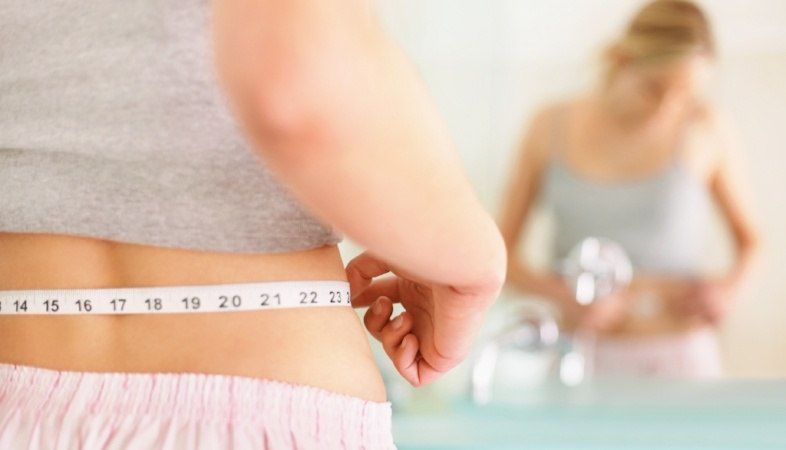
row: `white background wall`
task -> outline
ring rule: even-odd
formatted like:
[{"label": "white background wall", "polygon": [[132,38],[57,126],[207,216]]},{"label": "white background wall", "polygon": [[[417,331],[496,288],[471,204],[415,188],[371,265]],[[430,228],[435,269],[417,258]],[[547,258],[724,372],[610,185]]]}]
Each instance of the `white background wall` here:
[{"label": "white background wall", "polygon": [[[623,26],[640,1],[624,0],[377,0],[378,10],[391,33],[408,52],[423,75],[451,129],[470,176],[486,206],[496,215],[519,132],[539,105],[589,87],[594,80],[599,51]],[[748,376],[786,376],[786,262],[782,256],[786,249],[786,147],[786,0],[707,0],[702,2],[713,19],[722,54],[716,95],[737,122],[741,144],[749,164],[747,170],[760,213],[766,247],[763,270],[755,286],[724,327],[726,359],[732,374]],[[721,258],[728,253],[720,243],[712,258]],[[543,237],[537,230],[530,241],[543,243]],[[343,249],[352,255],[357,249],[348,242]],[[543,248],[535,245],[534,258]]]}]

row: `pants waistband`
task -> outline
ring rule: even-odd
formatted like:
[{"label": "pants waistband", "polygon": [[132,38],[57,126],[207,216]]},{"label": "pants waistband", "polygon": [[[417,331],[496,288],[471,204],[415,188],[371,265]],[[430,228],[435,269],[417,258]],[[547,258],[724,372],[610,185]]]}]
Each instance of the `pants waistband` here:
[{"label": "pants waistband", "polygon": [[285,429],[304,436],[335,435],[336,439],[354,439],[364,443],[375,442],[380,446],[371,448],[388,448],[392,445],[391,424],[391,403],[371,401],[310,386],[268,379],[197,373],[136,373],[63,371],[23,365],[0,363],[0,423],[4,414],[29,415],[63,423],[98,417],[102,420],[127,420],[134,417],[145,417],[169,423],[209,423],[258,424],[260,429]]}]

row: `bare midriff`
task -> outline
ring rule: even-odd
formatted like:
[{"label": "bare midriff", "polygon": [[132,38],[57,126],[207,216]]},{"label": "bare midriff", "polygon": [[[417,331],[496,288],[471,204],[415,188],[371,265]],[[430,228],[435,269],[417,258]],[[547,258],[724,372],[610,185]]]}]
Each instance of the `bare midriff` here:
[{"label": "bare midriff", "polygon": [[707,323],[696,317],[687,317],[671,306],[668,299],[685,297],[682,290],[686,289],[686,284],[669,277],[650,274],[640,274],[635,281],[629,287],[629,298],[634,302],[625,318],[616,326],[605,333],[609,335],[620,336],[629,336],[679,334],[687,333],[707,327]]},{"label": "bare midriff", "polygon": [[[271,379],[313,386],[374,401],[386,401],[386,392],[361,321],[355,310],[348,307],[286,308],[262,311],[114,315],[0,316],[0,362],[63,370],[109,372],[184,372],[231,375]],[[281,253],[220,253],[126,243],[73,235],[2,232],[0,236],[0,290],[175,286],[298,280],[347,280],[337,246],[327,246],[311,250]]]}]

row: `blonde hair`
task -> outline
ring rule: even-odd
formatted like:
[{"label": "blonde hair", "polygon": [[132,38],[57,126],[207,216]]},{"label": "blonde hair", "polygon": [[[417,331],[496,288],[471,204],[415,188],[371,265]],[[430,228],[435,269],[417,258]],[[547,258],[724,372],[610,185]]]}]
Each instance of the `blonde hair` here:
[{"label": "blonde hair", "polygon": [[[614,61],[624,60],[634,62],[670,62],[684,57],[698,54],[710,57],[716,56],[716,46],[710,22],[701,8],[690,0],[656,0],[648,3],[637,12],[628,25],[621,37],[608,48],[607,55],[611,66],[615,66]],[[613,71],[613,67],[609,67],[608,75]]]}]

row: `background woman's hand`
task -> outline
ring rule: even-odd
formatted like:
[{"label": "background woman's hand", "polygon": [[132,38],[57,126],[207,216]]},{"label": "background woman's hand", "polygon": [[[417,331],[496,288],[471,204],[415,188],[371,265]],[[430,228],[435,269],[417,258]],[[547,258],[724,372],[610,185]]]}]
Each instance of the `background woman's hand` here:
[{"label": "background woman's hand", "polygon": [[649,275],[638,277],[633,286],[634,290],[640,294],[644,292],[649,293],[660,299],[667,314],[686,322],[695,322],[713,325],[718,325],[726,315],[737,293],[737,288],[736,284],[724,278],[692,278]]},{"label": "background woman's hand", "polygon": [[674,299],[673,305],[676,311],[690,317],[696,317],[704,322],[714,326],[719,325],[726,315],[736,295],[736,285],[722,278],[699,278],[689,282],[681,296]]},{"label": "background woman's hand", "polygon": [[[370,306],[364,317],[364,324],[371,334],[382,343],[384,349],[399,373],[413,386],[423,386],[438,378],[461,362],[468,354],[488,309],[496,298],[501,288],[501,279],[498,285],[479,288],[471,293],[461,292],[450,286],[432,284],[400,269],[394,268],[367,253],[363,253],[348,263],[346,271],[350,284],[353,307]],[[400,303],[406,310],[392,320],[393,303]],[[395,275],[373,280],[388,273]]]},{"label": "background woman's hand", "polygon": [[613,328],[621,322],[626,316],[628,312],[629,299],[626,291],[621,291],[596,300],[592,304],[585,306],[578,305],[581,309],[580,316],[577,321],[577,329],[584,331],[598,332],[607,331]]},{"label": "background woman's hand", "polygon": [[623,290],[599,299],[588,305],[582,305],[577,302],[575,294],[568,284],[560,277],[556,275],[549,275],[549,283],[550,297],[557,302],[562,316],[562,326],[569,330],[597,332],[612,329],[622,321],[627,315],[630,301],[628,290]]}]

